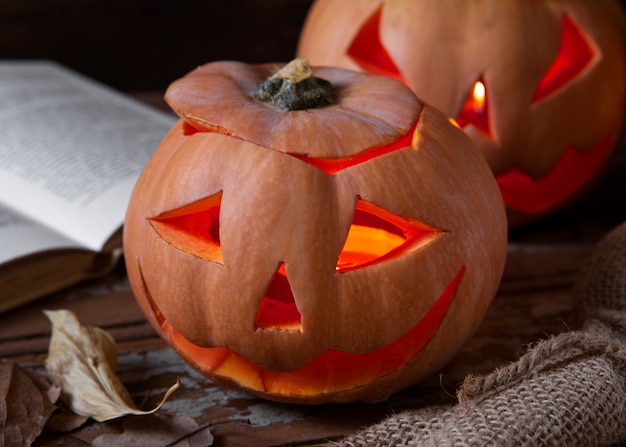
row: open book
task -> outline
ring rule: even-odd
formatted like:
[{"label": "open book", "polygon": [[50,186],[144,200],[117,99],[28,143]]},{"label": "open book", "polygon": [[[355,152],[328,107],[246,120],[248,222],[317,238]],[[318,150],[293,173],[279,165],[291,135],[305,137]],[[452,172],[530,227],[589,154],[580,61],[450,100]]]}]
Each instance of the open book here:
[{"label": "open book", "polygon": [[145,164],[175,120],[175,116],[152,108],[55,63],[47,61],[0,61],[0,312],[7,310],[83,279],[104,274],[115,265],[122,252],[121,228],[132,189]]}]

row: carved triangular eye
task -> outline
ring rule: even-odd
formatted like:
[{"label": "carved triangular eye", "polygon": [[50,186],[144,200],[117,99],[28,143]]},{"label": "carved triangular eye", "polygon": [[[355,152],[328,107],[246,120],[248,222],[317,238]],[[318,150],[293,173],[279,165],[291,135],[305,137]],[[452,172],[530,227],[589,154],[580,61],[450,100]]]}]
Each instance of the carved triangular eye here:
[{"label": "carved triangular eye", "polygon": [[268,287],[257,313],[255,321],[255,329],[270,329],[296,331],[301,331],[301,315],[297,308],[291,287],[286,275],[284,263],[281,263]]},{"label": "carved triangular eye", "polygon": [[336,271],[342,273],[369,266],[401,256],[426,245],[442,234],[444,230],[437,229],[417,220],[400,216],[359,198],[356,203],[356,209],[350,229],[336,266]]},{"label": "carved triangular eye", "polygon": [[537,102],[556,92],[567,85],[579,76],[594,60],[596,53],[595,49],[579,27],[570,16],[564,14],[561,36],[560,46],[557,56],[540,82],[532,98],[532,103]]},{"label": "carved triangular eye", "polygon": [[374,74],[386,76],[398,79],[402,79],[402,75],[384,47],[381,42],[379,29],[380,25],[382,5],[372,14],[359,30],[348,49],[347,53],[360,67],[366,71]]},{"label": "carved triangular eye", "polygon": [[165,212],[154,218],[147,219],[162,239],[179,250],[194,256],[223,264],[222,252],[219,235],[219,218],[222,193],[221,191],[216,194],[176,209]]}]

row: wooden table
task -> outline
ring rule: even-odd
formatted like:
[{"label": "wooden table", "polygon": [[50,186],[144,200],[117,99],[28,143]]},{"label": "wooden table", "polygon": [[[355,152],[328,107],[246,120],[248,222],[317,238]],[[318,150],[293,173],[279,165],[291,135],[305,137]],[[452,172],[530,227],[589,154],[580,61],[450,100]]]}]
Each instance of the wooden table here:
[{"label": "wooden table", "polygon": [[[435,404],[453,404],[456,389],[467,373],[487,373],[496,366],[516,359],[529,343],[553,334],[575,328],[577,324],[571,292],[577,272],[589,255],[595,243],[611,229],[626,219],[626,157],[622,149],[607,174],[584,201],[558,215],[510,233],[509,255],[501,287],[479,331],[439,375],[416,385],[379,404],[357,404],[306,406],[289,405],[267,402],[238,391],[231,391],[210,383],[184,363],[152,330],[134,302],[123,265],[105,278],[86,282],[0,316],[0,363],[13,362],[30,371],[43,374],[51,327],[41,310],[63,308],[73,310],[84,322],[102,327],[114,335],[119,351],[119,376],[138,403],[147,396],[146,407],[157,402],[165,389],[180,376],[183,387],[174,393],[161,411],[189,416],[212,432],[217,446],[258,446],[315,445],[353,431],[392,412]],[[78,439],[89,442],[103,433],[121,433],[123,419],[105,423],[88,422],[75,431],[61,436],[46,429],[35,445],[76,445],[69,441]]]}]

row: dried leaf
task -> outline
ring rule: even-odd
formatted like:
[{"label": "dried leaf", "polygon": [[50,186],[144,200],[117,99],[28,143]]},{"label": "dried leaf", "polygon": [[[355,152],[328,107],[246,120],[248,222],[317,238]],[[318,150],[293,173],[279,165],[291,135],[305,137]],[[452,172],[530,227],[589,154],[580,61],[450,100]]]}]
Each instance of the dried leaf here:
[{"label": "dried leaf", "polygon": [[71,411],[62,404],[57,412],[50,417],[45,427],[52,432],[63,433],[72,431],[82,426],[90,417],[79,415]]},{"label": "dried leaf", "polygon": [[165,401],[179,386],[179,382],[175,383],[165,394],[160,404],[152,410],[142,411],[135,406],[128,392],[115,373],[117,362],[117,350],[113,338],[105,331],[100,328],[82,323],[73,312],[66,310],[44,311],[52,323],[52,334],[46,366],[47,371],[53,383],[61,387],[62,391],[61,397],[71,410],[80,415],[89,417],[101,422],[127,415],[142,415],[151,414],[159,410]]},{"label": "dried leaf", "polygon": [[131,418],[123,421],[123,434],[102,434],[92,441],[92,447],[133,447],[156,446],[163,447],[167,446],[186,447],[210,447],[213,443],[213,436],[208,427],[200,427],[192,418],[185,416],[156,415],[141,419]]},{"label": "dried leaf", "polygon": [[14,364],[0,364],[0,445],[7,447],[29,447],[38,436],[55,408],[44,392],[40,390],[26,373],[18,366]]}]

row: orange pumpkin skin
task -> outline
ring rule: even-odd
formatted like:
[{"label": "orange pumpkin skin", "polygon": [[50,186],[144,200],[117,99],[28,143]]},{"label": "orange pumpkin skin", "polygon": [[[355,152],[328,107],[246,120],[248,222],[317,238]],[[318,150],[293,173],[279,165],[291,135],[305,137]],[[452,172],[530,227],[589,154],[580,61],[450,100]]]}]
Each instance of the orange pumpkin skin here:
[{"label": "orange pumpkin skin", "polygon": [[[352,1],[316,0],[304,25],[297,52],[318,65],[330,65],[373,72],[401,79],[414,90],[419,98],[457,120],[487,160],[498,180],[509,215],[510,227],[525,224],[568,206],[581,197],[601,174],[614,152],[623,121],[626,75],[625,25],[621,8],[615,0],[466,1],[414,0],[374,0]],[[484,85],[486,95],[483,106],[472,104],[472,90],[479,80]]]},{"label": "orange pumpkin skin", "polygon": [[[171,85],[165,98],[181,119],[169,132],[142,173],[130,201],[125,226],[124,242],[127,270],[136,299],[152,326],[192,365],[215,381],[232,385],[272,400],[303,403],[377,401],[439,370],[476,330],[497,290],[506,256],[507,229],[504,205],[491,171],[466,136],[441,113],[419,102],[406,86],[391,79],[335,68],[314,68],[314,74],[333,83],[337,103],[323,108],[297,111],[280,110],[251,98],[255,86],[277,69],[276,65],[250,65],[233,62],[215,62],[199,68]],[[376,234],[384,232],[393,243],[378,253]],[[365,239],[366,260],[355,255]],[[278,300],[280,286],[291,290]],[[357,221],[359,215],[377,222]]]}]

